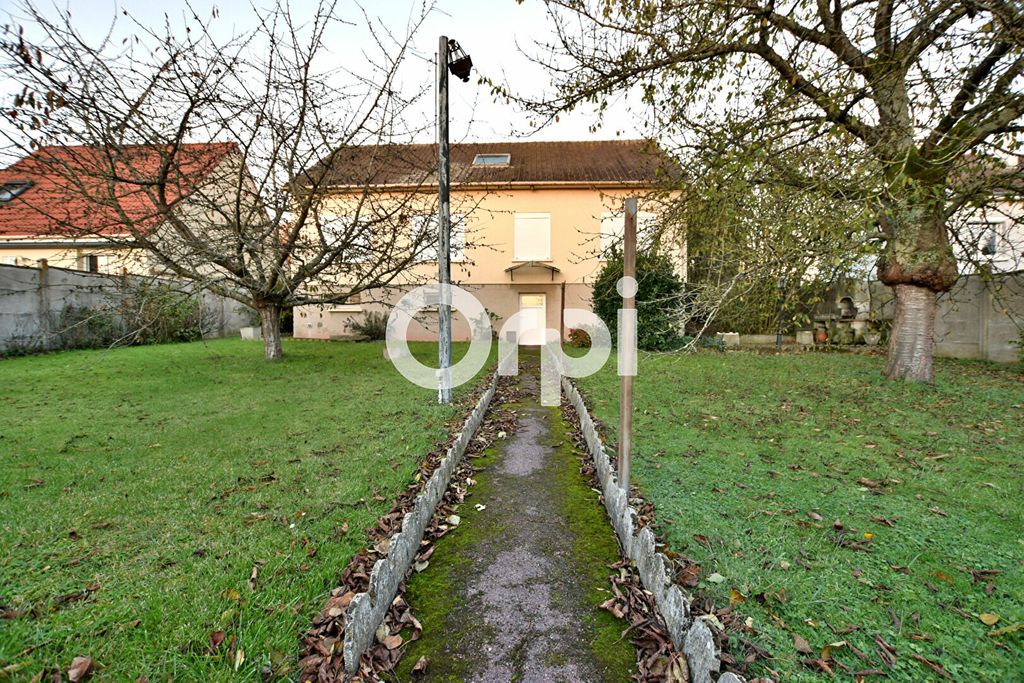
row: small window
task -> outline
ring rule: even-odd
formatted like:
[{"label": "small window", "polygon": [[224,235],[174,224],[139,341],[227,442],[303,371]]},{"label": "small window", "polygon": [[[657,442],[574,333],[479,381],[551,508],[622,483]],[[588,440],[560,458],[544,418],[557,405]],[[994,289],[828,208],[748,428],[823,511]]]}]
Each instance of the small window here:
[{"label": "small window", "polygon": [[341,250],[343,262],[356,263],[368,261],[373,252],[372,226],[362,219],[357,221],[351,216],[320,216],[320,229],[324,245],[328,248]]},{"label": "small window", "polygon": [[474,157],[473,164],[475,166],[506,166],[510,165],[510,154],[506,153],[502,154],[478,154]]},{"label": "small window", "polygon": [[99,272],[99,257],[94,254],[90,254],[83,257],[83,270],[93,273]]},{"label": "small window", "polygon": [[976,223],[977,234],[979,235],[978,248],[981,254],[987,256],[994,256],[998,253],[999,239],[998,230],[1000,223]]},{"label": "small window", "polygon": [[0,184],[0,205],[6,204],[26,191],[33,185],[32,181],[26,181],[18,180],[16,181],[10,181]]}]

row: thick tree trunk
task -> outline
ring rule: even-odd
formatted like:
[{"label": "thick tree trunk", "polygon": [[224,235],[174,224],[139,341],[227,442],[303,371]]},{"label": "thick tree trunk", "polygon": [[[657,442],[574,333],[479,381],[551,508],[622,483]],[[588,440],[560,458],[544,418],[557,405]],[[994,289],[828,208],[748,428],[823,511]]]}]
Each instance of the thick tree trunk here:
[{"label": "thick tree trunk", "polygon": [[895,285],[896,309],[889,347],[886,374],[889,379],[897,378],[927,383],[934,382],[933,356],[937,293],[928,288],[906,284]]},{"label": "thick tree trunk", "polygon": [[930,383],[934,381],[932,357],[933,352],[937,294],[951,289],[957,278],[957,265],[948,238],[944,208],[943,183],[926,183],[902,175],[894,185],[901,190],[886,197],[878,220],[886,240],[885,250],[878,262],[879,280],[895,289],[896,307],[891,334],[886,374],[889,379],[901,379]]},{"label": "thick tree trunk", "polygon": [[283,356],[280,329],[280,323],[282,311],[281,307],[276,305],[264,305],[258,309],[261,322],[261,329],[265,350],[265,357],[269,360],[279,360]]}]

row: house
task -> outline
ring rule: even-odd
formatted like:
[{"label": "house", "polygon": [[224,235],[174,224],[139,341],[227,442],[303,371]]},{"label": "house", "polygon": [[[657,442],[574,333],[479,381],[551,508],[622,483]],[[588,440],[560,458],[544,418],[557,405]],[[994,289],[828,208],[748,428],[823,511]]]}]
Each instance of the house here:
[{"label": "house", "polygon": [[[94,272],[120,273],[124,271],[149,274],[161,270],[148,254],[134,246],[127,224],[158,230],[161,220],[153,196],[142,181],[158,176],[160,166],[168,157],[166,148],[153,146],[128,146],[111,149],[83,146],[45,146],[0,172],[0,264],[36,266],[44,259],[48,265]],[[175,162],[168,174],[166,202],[186,220],[192,212],[202,210],[192,198],[198,188],[224,175],[222,171],[238,166],[237,146],[230,143],[183,144],[175,151]],[[120,179],[111,179],[110,168],[117,168]]]},{"label": "house", "polygon": [[963,231],[964,236],[954,248],[957,253],[962,272],[970,274],[982,269],[995,273],[1004,273],[1024,270],[1024,199],[1020,195],[998,190],[986,206],[970,211],[963,218],[965,223]]},{"label": "house", "polygon": [[1006,273],[1024,270],[1024,179],[1020,157],[1014,156],[1006,159],[970,157],[955,178],[968,189],[973,186],[984,189],[979,193],[983,198],[976,206],[959,211],[951,217],[951,228],[955,235],[953,247],[962,273],[967,275],[982,271],[993,273]]},{"label": "house", "polygon": [[[623,233],[623,199],[634,195],[640,199],[639,223],[642,234],[653,233],[658,217],[658,189],[668,175],[678,177],[679,167],[660,148],[644,139],[576,142],[505,142],[456,144],[451,147],[452,282],[474,294],[487,310],[496,331],[510,315],[522,310],[533,321],[523,343],[540,343],[545,327],[569,334],[562,322],[564,308],[590,308],[592,285],[603,264],[603,258]],[[387,146],[355,146],[337,150],[327,165],[307,171],[329,186],[321,213],[351,220],[354,206],[365,200],[366,191],[378,198],[406,201],[410,192],[420,197],[417,210],[407,217],[409,244],[428,243],[403,283],[389,291],[367,292],[343,305],[306,306],[295,309],[294,337],[324,339],[350,336],[349,324],[374,311],[385,312],[412,284],[438,280],[436,244],[436,145],[391,145]],[[410,332],[410,340],[437,339],[436,311],[424,311]],[[662,245],[677,261],[680,274],[685,277],[685,242],[676,235]],[[453,315],[453,339],[466,340],[471,332],[468,321]]]}]

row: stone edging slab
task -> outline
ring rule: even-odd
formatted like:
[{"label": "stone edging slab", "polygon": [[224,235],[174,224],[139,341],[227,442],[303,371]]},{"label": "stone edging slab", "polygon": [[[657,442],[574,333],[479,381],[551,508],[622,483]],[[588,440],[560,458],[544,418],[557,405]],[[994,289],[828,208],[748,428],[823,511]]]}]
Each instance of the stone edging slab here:
[{"label": "stone edging slab", "polygon": [[[630,506],[626,494],[619,486],[616,474],[595,425],[577,388],[568,378],[562,377],[562,387],[578,416],[581,430],[594,463],[597,477],[602,489],[604,504],[625,556],[634,562],[643,585],[652,595],[676,649],[684,653],[692,683],[712,683],[711,673],[720,671],[720,660],[711,630],[703,620],[693,618],[690,612],[690,600],[672,580],[672,564],[665,555],[657,551],[653,532],[647,527],[639,527],[637,511]],[[742,683],[744,679],[729,671],[718,678],[719,683]]]},{"label": "stone edging slab", "polygon": [[373,642],[376,630],[382,622],[418,550],[426,528],[448,487],[453,472],[462,459],[467,447],[481,423],[496,390],[498,375],[495,371],[483,394],[466,420],[461,431],[417,497],[413,509],[404,516],[400,530],[391,537],[387,555],[376,562],[370,574],[368,591],[355,596],[349,605],[346,616],[343,651],[345,672],[352,675],[357,674],[362,654]]}]

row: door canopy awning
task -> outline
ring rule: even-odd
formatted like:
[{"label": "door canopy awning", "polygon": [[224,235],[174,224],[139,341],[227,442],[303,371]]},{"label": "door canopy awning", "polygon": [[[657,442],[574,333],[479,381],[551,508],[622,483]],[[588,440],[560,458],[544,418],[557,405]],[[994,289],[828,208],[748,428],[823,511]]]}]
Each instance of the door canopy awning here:
[{"label": "door canopy awning", "polygon": [[511,281],[514,281],[514,277],[515,271],[525,268],[538,268],[548,270],[551,275],[551,280],[554,281],[554,277],[556,273],[561,273],[560,269],[547,263],[536,261],[525,261],[506,268],[504,272],[509,273]]}]

